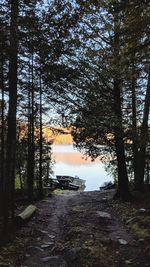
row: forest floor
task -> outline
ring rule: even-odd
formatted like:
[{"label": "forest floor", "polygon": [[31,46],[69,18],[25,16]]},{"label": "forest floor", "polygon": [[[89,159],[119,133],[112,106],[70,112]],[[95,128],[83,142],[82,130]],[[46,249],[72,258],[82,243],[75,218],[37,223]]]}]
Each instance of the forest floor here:
[{"label": "forest floor", "polygon": [[135,203],[126,203],[120,204],[112,199],[113,191],[102,192],[98,191],[86,192],[58,191],[45,199],[36,203],[38,209],[31,220],[17,231],[17,235],[14,241],[9,243],[1,248],[0,253],[0,267],[6,266],[15,267],[109,267],[118,267],[127,266],[138,267],[150,266],[150,210],[149,201],[146,203],[141,200]]}]

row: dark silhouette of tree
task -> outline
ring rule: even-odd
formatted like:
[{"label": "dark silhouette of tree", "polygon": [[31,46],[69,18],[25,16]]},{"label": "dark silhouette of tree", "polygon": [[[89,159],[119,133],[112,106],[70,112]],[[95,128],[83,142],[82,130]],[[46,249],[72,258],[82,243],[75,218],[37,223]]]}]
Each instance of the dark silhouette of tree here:
[{"label": "dark silhouette of tree", "polygon": [[43,176],[43,136],[42,125],[43,127],[42,118],[43,107],[42,104],[42,81],[41,72],[40,74],[40,86],[39,91],[40,97],[40,101],[39,106],[40,104],[39,117],[40,115],[39,124],[39,129],[40,127],[39,132],[39,187],[38,185],[39,189],[39,197],[42,198],[43,196],[43,178],[42,180]]},{"label": "dark silhouette of tree", "polygon": [[1,159],[0,164],[0,214],[2,214],[2,210],[3,194],[4,176],[4,126],[5,122],[4,113],[4,78],[4,39],[3,34],[4,36],[3,29],[2,27],[1,37],[2,37],[0,46],[1,48],[1,57],[0,64],[1,62],[0,75],[0,79],[1,97],[1,110],[0,108],[1,114],[1,121],[0,130],[1,134],[0,145],[1,143],[0,156]]},{"label": "dark silhouette of tree", "polygon": [[17,98],[17,66],[18,44],[18,34],[17,36],[18,28],[18,19],[19,5],[18,1],[11,0],[10,3],[10,9],[11,13],[10,18],[10,38],[9,61],[9,102],[8,119],[7,142],[6,155],[5,170],[4,203],[4,232],[7,233],[8,227],[8,223],[10,212],[11,210],[11,216],[13,220],[14,214],[14,192],[15,174],[16,142],[16,120]]},{"label": "dark silhouette of tree", "polygon": [[128,184],[128,176],[127,172],[125,154],[124,141],[123,139],[124,135],[122,117],[122,109],[121,90],[122,82],[120,78],[121,77],[119,72],[120,64],[119,54],[120,52],[120,22],[118,8],[118,1],[114,2],[114,33],[114,46],[113,44],[114,53],[113,58],[114,56],[114,65],[116,69],[113,82],[114,86],[113,90],[114,100],[114,115],[115,123],[114,128],[115,146],[117,159],[118,167],[118,187],[116,196],[124,200],[128,200],[130,197],[129,189]]},{"label": "dark silhouette of tree", "polygon": [[[124,200],[130,197],[128,186],[128,174],[135,173],[136,178],[140,183],[140,178],[144,183],[144,171],[140,172],[139,168],[144,170],[142,166],[146,163],[142,163],[146,155],[146,143],[138,141],[145,139],[143,132],[148,138],[148,104],[145,84],[148,77],[147,65],[148,53],[147,47],[148,41],[148,12],[147,0],[141,4],[137,0],[135,4],[122,1],[106,1],[105,4],[93,1],[81,3],[81,1],[77,1],[82,11],[82,16],[73,33],[70,42],[70,54],[65,56],[66,61],[66,65],[73,69],[76,76],[68,77],[61,79],[59,84],[55,89],[59,98],[58,104],[61,103],[67,105],[70,110],[70,121],[79,128],[73,131],[78,147],[83,148],[89,155],[98,156],[102,149],[99,148],[101,136],[101,145],[106,138],[104,136],[110,132],[114,136],[115,152],[117,157],[118,167],[118,196]],[[104,127],[103,121],[99,121],[99,127],[94,117],[97,116],[98,104],[105,110],[106,118],[107,121]],[[143,115],[145,111],[143,99],[146,97],[147,116]],[[107,94],[108,90],[112,99],[108,101]],[[143,118],[146,118],[144,130],[143,129]],[[143,104],[139,107],[137,104],[139,100]],[[94,97],[98,90],[97,101]],[[91,126],[90,119],[96,124]],[[141,153],[141,146],[143,146],[143,156]],[[111,105],[109,109],[105,101]],[[93,109],[91,106],[92,99],[93,100]],[[141,184],[137,187],[141,190]],[[128,144],[130,140],[133,145]],[[129,94],[132,97],[128,98]],[[95,100],[97,104],[94,104]],[[95,105],[96,111],[94,109]]]}]

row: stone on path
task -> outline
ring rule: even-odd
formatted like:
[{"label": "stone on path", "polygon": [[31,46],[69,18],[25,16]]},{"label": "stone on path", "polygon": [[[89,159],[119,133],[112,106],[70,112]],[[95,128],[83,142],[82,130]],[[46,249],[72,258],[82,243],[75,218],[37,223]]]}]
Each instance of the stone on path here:
[{"label": "stone on path", "polygon": [[49,235],[48,233],[48,236],[49,238],[54,239],[56,237],[53,235]]},{"label": "stone on path", "polygon": [[43,258],[42,257],[41,262],[46,263],[50,264],[49,265],[49,267],[61,267],[59,266],[64,267],[68,267],[67,262],[60,256],[48,256]]},{"label": "stone on path", "polygon": [[128,243],[126,240],[122,239],[118,239],[118,242],[122,245],[127,245]]},{"label": "stone on path", "polygon": [[48,248],[54,245],[54,243],[52,242],[48,242],[46,243],[41,245],[41,248],[45,249],[43,248]]},{"label": "stone on path", "polygon": [[137,221],[137,217],[133,217],[129,219],[126,221],[126,225],[127,224],[133,223]]},{"label": "stone on path", "polygon": [[143,213],[147,210],[145,208],[141,208],[140,207],[139,212]]},{"label": "stone on path", "polygon": [[104,218],[111,219],[111,215],[109,213],[100,211],[98,211],[96,212],[98,216]]},{"label": "stone on path", "polygon": [[48,234],[48,231],[42,230],[39,231],[44,234]]}]

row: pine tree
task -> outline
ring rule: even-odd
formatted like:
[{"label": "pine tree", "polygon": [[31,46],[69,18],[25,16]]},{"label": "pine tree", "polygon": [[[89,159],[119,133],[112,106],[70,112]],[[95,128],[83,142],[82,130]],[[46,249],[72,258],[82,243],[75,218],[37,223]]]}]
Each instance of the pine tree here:
[{"label": "pine tree", "polygon": [[14,193],[15,171],[15,166],[16,138],[16,120],[17,98],[17,69],[18,47],[18,34],[17,36],[18,28],[18,19],[19,5],[18,1],[11,0],[10,3],[10,9],[11,13],[10,18],[10,38],[9,61],[9,99],[8,122],[7,145],[6,151],[5,174],[4,200],[4,229],[5,235],[7,232],[8,223],[10,212],[11,211],[12,220],[14,216]]}]

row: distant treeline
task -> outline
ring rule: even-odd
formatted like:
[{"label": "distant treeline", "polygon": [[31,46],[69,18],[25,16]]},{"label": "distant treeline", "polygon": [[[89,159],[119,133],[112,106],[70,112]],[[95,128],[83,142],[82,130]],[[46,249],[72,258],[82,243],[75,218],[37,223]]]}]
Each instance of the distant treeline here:
[{"label": "distant treeline", "polygon": [[[44,141],[53,144],[51,143],[58,144],[73,144],[73,139],[71,133],[71,129],[59,127],[50,127],[46,125],[43,125],[42,130],[42,134]],[[18,122],[18,124],[20,128],[19,139],[21,139],[26,136],[27,138],[28,131],[27,124],[23,122]],[[35,130],[35,136],[37,136],[38,138],[40,128],[36,127]]]},{"label": "distant treeline", "polygon": [[73,139],[71,133],[71,129],[65,128],[54,128],[44,127],[43,130],[43,138],[48,141],[55,144],[73,144]]},{"label": "distant treeline", "polygon": [[60,134],[56,136],[54,140],[54,144],[64,144],[69,145],[73,144],[73,140],[71,134]]}]

